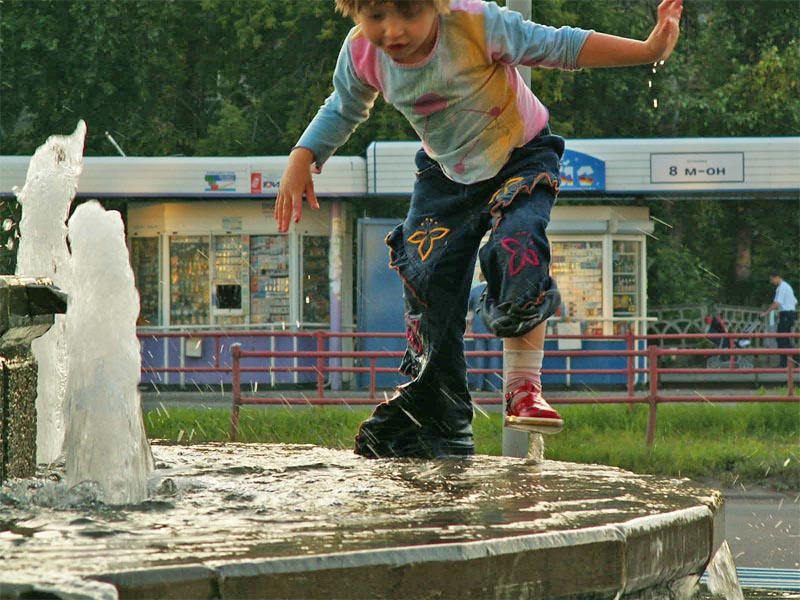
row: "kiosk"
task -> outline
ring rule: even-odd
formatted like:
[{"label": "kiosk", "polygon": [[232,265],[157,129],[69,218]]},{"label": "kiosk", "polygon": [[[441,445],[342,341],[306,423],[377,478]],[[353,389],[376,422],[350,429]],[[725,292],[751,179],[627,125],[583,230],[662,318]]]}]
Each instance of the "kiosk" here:
[{"label": "kiosk", "polygon": [[[234,343],[236,330],[267,330],[396,331],[391,315],[403,310],[398,278],[388,267],[383,238],[393,225],[373,219],[362,220],[356,232],[348,213],[349,199],[377,197],[407,202],[414,182],[414,156],[420,142],[373,142],[365,157],[332,157],[314,181],[321,204],[320,211],[305,210],[303,221],[287,233],[278,233],[272,215],[277,187],[288,157],[85,157],[76,199],[107,199],[122,207],[134,272],[141,299],[140,332],[226,330]],[[594,335],[646,331],[647,308],[646,279],[647,240],[654,226],[644,202],[665,197],[689,200],[703,196],[721,199],[761,195],[797,199],[800,167],[800,137],[779,138],[706,138],[569,140],[562,162],[560,204],[555,208],[549,230],[553,248],[553,272],[565,300],[561,315],[549,322],[550,329]],[[183,345],[163,340],[151,345],[143,340],[143,360],[149,365],[208,365],[210,350],[196,340]],[[24,183],[30,156],[0,156],[0,197],[13,197],[13,188]],[[161,378],[165,383],[219,382],[219,374],[198,373]],[[305,382],[304,376],[249,374],[248,379],[270,383]],[[363,299],[380,296],[388,301],[370,302]],[[386,304],[396,297],[398,306]]]}]

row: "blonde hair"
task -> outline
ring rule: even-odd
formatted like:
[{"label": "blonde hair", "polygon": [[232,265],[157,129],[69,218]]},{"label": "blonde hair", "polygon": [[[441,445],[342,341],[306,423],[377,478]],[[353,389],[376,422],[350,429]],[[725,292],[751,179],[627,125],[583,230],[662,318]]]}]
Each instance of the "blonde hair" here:
[{"label": "blonde hair", "polygon": [[445,14],[449,13],[449,8],[450,0],[335,0],[336,9],[345,16],[356,19],[358,12],[363,8],[369,6],[390,3],[402,5],[408,5],[414,2],[419,2],[424,1],[432,4],[435,10],[439,14]]}]

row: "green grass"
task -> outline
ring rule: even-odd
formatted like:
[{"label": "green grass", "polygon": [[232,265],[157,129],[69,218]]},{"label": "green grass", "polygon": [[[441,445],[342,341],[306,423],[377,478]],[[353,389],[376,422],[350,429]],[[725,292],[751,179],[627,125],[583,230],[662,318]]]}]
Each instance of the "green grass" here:
[{"label": "green grass", "polygon": [[[567,425],[561,434],[545,437],[545,457],[554,460],[612,465],[638,473],[686,477],[726,486],[760,486],[782,491],[800,491],[800,405],[786,403],[726,405],[664,405],[659,407],[655,441],[650,449],[646,444],[647,408],[643,406],[599,405],[559,406]],[[239,442],[308,443],[333,448],[350,449],[359,423],[370,414],[370,410],[338,407],[271,408],[243,407],[240,414]],[[226,408],[189,408],[167,409],[162,407],[144,415],[149,438],[184,443],[228,440],[230,426],[230,410]],[[477,453],[500,455],[502,446],[502,415],[477,413],[473,424]]]},{"label": "green grass", "polygon": [[623,406],[568,406],[562,411],[568,424],[563,433],[548,440],[547,457],[560,460],[615,465],[635,472],[713,480],[723,485],[759,485],[785,491],[800,490],[800,405],[774,404],[724,406],[709,404],[692,406],[669,405],[659,406],[655,440],[651,449],[646,446],[647,408],[638,405],[633,411]]}]

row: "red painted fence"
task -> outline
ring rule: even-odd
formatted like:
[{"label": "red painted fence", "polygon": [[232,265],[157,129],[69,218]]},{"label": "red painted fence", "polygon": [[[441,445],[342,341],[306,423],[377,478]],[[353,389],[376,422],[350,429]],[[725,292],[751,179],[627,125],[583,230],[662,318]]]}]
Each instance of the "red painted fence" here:
[{"label": "red painted fence", "polygon": [[[794,376],[799,367],[794,361],[800,359],[800,350],[756,347],[736,348],[735,342],[742,334],[715,334],[715,337],[729,339],[730,349],[708,348],[686,349],[667,347],[670,342],[679,339],[707,339],[707,334],[643,335],[628,334],[619,336],[552,336],[547,339],[579,338],[585,340],[627,340],[627,350],[561,350],[547,351],[547,356],[580,357],[627,357],[625,369],[581,369],[543,370],[543,374],[554,373],[625,375],[627,383],[625,392],[587,397],[560,397],[548,399],[553,404],[646,404],[650,407],[646,441],[650,446],[654,439],[658,404],[702,402],[726,403],[739,402],[799,402],[800,398],[795,392]],[[290,335],[311,335],[317,338],[317,350],[309,352],[275,351],[243,351],[239,345],[231,346],[232,397],[231,442],[237,439],[240,406],[246,405],[374,405],[379,402],[375,383],[377,372],[396,372],[396,368],[377,367],[376,360],[383,358],[401,359],[403,352],[371,351],[326,351],[326,343],[329,337],[402,337],[402,334],[337,334],[321,332],[285,332]],[[664,374],[735,373],[786,374],[787,394],[673,395],[658,387]],[[272,370],[276,367],[242,367],[243,358],[273,358],[278,357],[316,358],[316,366],[280,368],[317,372],[316,395],[296,397],[273,391],[272,395],[259,397],[241,395],[241,372]],[[369,394],[350,397],[326,396],[325,383],[326,375],[337,372],[370,373]],[[678,368],[660,366],[660,357],[681,355],[722,356],[729,357],[729,364],[723,368]],[[736,358],[742,356],[767,356],[791,355],[786,368],[752,367],[735,367]],[[746,337],[756,340],[784,337],[797,341],[799,334],[754,334]],[[499,395],[491,398],[474,397],[476,404],[501,404]],[[358,359],[370,366],[341,366],[342,359]],[[499,352],[474,352],[466,352],[468,357],[499,356]],[[637,394],[635,383],[638,378],[647,381],[647,388]],[[635,357],[642,357],[643,367],[635,367]],[[496,372],[488,369],[474,369],[470,372]],[[643,343],[649,344],[646,349],[635,349]]]}]

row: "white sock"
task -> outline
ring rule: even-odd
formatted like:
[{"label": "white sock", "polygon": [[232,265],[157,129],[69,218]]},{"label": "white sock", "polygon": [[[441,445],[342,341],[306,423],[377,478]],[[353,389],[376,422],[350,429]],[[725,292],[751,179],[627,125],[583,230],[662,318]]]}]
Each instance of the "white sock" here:
[{"label": "white sock", "polygon": [[504,349],[503,356],[503,377],[504,383],[503,396],[527,382],[531,384],[541,391],[541,368],[543,360],[544,352],[540,350],[512,350]]}]

